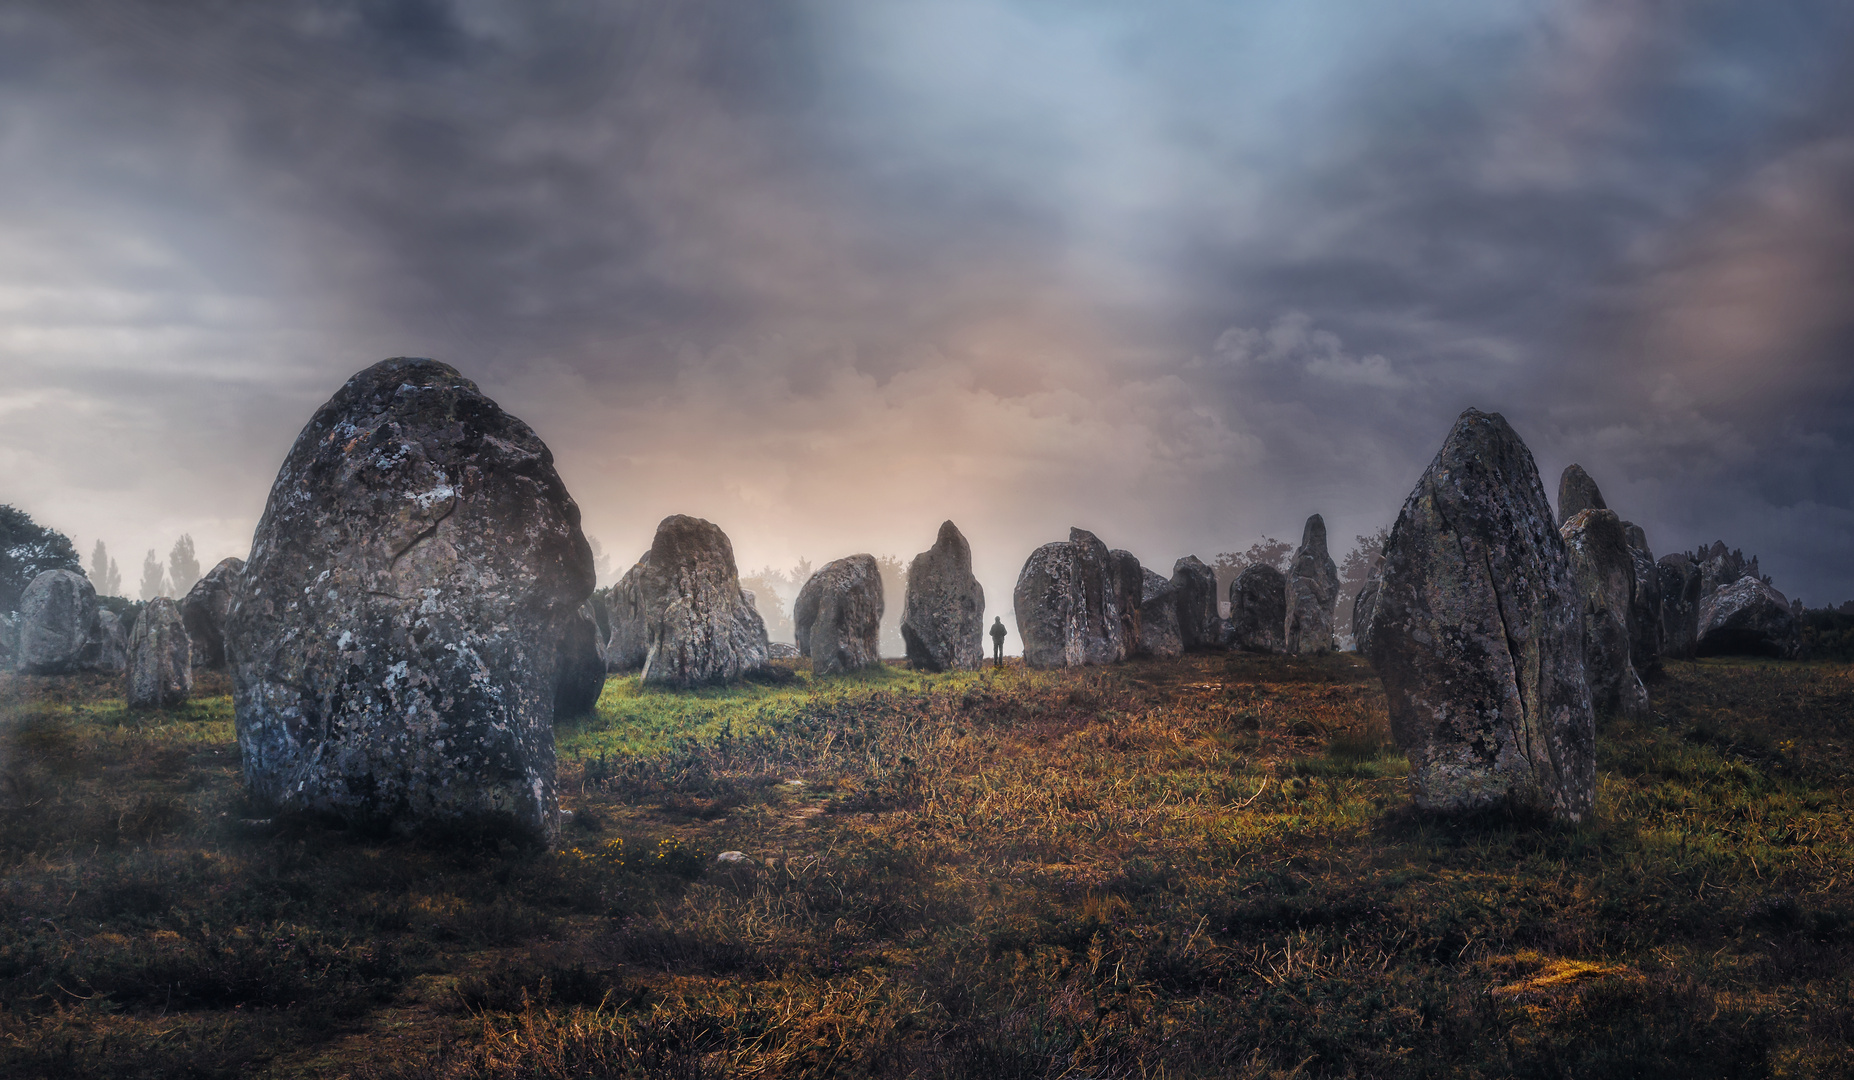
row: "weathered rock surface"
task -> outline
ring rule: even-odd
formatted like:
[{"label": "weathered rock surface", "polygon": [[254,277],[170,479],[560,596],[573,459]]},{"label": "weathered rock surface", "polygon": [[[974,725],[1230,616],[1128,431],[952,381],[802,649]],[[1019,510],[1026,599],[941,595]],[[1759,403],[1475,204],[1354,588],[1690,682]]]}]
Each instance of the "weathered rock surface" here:
[{"label": "weathered rock surface", "polygon": [[1120,637],[1124,652],[1123,659],[1138,655],[1141,651],[1144,596],[1146,591],[1145,572],[1136,556],[1122,549],[1112,549],[1109,554],[1114,564],[1117,596],[1116,601],[1120,613],[1121,625]]},{"label": "weathered rock surface", "polygon": [[236,591],[245,562],[237,558],[226,558],[216,565],[191,588],[178,606],[193,644],[193,661],[195,666],[216,670],[226,665],[224,630],[226,620],[236,599]]},{"label": "weathered rock surface", "polygon": [[1582,618],[1569,560],[1531,453],[1501,416],[1470,409],[1463,413],[1406,502],[1391,533],[1369,639],[1371,660],[1385,686],[1393,735],[1412,763],[1411,779],[1420,807],[1454,812],[1516,801],[1574,821],[1590,813],[1594,798],[1594,721],[1582,667]]},{"label": "weathered rock surface", "polygon": [[1375,611],[1377,598],[1382,585],[1382,574],[1383,564],[1381,558],[1372,568],[1354,601],[1353,609],[1352,628],[1355,650],[1361,654],[1367,653],[1369,648],[1371,621]]},{"label": "weathered rock surface", "polygon": [[583,715],[591,711],[603,690],[606,673],[605,663],[599,647],[597,622],[592,600],[588,600],[567,620],[558,649],[554,713],[556,718]]},{"label": "weathered rock surface", "polygon": [[1634,591],[1631,598],[1629,626],[1631,642],[1631,660],[1639,676],[1646,681],[1661,670],[1662,630],[1661,625],[1662,589],[1657,565],[1642,528],[1631,523],[1623,522],[1634,571]]},{"label": "weathered rock surface", "polygon": [[1168,659],[1183,656],[1184,647],[1179,626],[1175,587],[1171,581],[1153,571],[1141,569],[1140,636],[1136,652],[1148,656]]},{"label": "weathered rock surface", "polygon": [[916,556],[910,565],[900,622],[906,657],[914,669],[936,672],[954,669],[976,669],[983,660],[985,603],[983,589],[972,572],[970,545],[950,519],[941,525],[934,546]]},{"label": "weathered rock surface", "polygon": [[1678,552],[1660,558],[1656,566],[1661,596],[1661,650],[1664,657],[1691,659],[1696,655],[1702,583],[1699,563],[1688,553]]},{"label": "weathered rock surface", "polygon": [[794,644],[783,642],[770,642],[768,649],[769,660],[792,660],[799,659],[802,655]]},{"label": "weathered rock surface", "polygon": [[1560,533],[1565,542],[1583,621],[1584,675],[1590,690],[1592,708],[1597,715],[1646,716],[1648,705],[1647,693],[1632,663],[1631,618],[1635,588],[1633,559],[1623,524],[1613,510],[1589,508],[1574,515],[1561,526]]},{"label": "weathered rock surface", "polygon": [[833,561],[814,573],[802,588],[793,608],[799,651],[811,658],[816,673],[841,673],[881,664],[878,641],[885,600],[878,566],[872,555],[858,554]]},{"label": "weathered rock surface", "polygon": [[118,616],[108,608],[99,608],[80,662],[81,670],[110,674],[123,674],[127,669],[128,660],[127,645],[128,637]]},{"label": "weathered rock surface", "polygon": [[[635,585],[646,628],[646,654],[643,664],[642,683],[682,688],[738,679],[767,665],[769,643],[765,627],[751,596],[740,586],[731,541],[720,528],[702,519],[675,514],[660,523]],[[620,612],[613,610],[613,644],[608,646],[608,660],[619,639]]]},{"label": "weathered rock surface", "polygon": [[1341,583],[1336,565],[1328,552],[1326,531],[1322,516],[1314,513],[1305,523],[1302,542],[1294,557],[1287,578],[1286,651],[1295,654],[1313,654],[1331,652],[1334,648],[1334,613]]},{"label": "weathered rock surface", "polygon": [[29,674],[64,674],[79,670],[96,621],[98,606],[94,588],[83,574],[69,570],[47,570],[37,575],[27,586],[20,598],[18,639],[15,649],[15,668]]},{"label": "weathered rock surface", "polygon": [[1701,588],[1702,599],[1714,592],[1734,583],[1744,577],[1761,578],[1756,557],[1746,560],[1741,550],[1727,548],[1720,540],[1704,552],[1705,557],[1700,560]]},{"label": "weathered rock surface", "polygon": [[1127,655],[1126,643],[1121,640],[1122,622],[1118,608],[1117,572],[1109,548],[1090,532],[1072,527],[1069,540],[1040,546],[1027,560],[1014,589],[1014,608],[1027,666],[1041,668],[1114,663]]},{"label": "weathered rock surface", "polygon": [[252,794],[284,811],[326,814],[401,831],[466,832],[550,841],[558,829],[553,722],[560,637],[593,588],[593,562],[578,513],[541,438],[446,364],[398,357],[358,373],[314,414],[295,442],[272,488],[225,631],[246,780]]},{"label": "weathered rock surface", "polygon": [[1699,607],[1696,654],[1701,656],[1743,654],[1788,658],[1795,656],[1798,650],[1798,626],[1792,607],[1784,595],[1756,576],[1746,575],[1704,596]]},{"label": "weathered rock surface", "polygon": [[9,672],[15,669],[20,629],[20,618],[18,612],[0,612],[0,672]]},{"label": "weathered rock surface", "polygon": [[1175,561],[1171,581],[1175,594],[1181,638],[1186,649],[1222,648],[1222,626],[1219,613],[1215,571],[1194,556],[1186,556]]},{"label": "weathered rock surface", "polygon": [[608,671],[616,673],[635,671],[642,668],[649,653],[650,619],[650,605],[644,594],[645,579],[649,573],[650,553],[646,552],[610,591],[607,607],[610,632],[605,644],[605,653]]},{"label": "weathered rock surface", "polygon": [[1231,581],[1228,594],[1230,607],[1228,644],[1231,649],[1262,653],[1280,653],[1286,650],[1287,577],[1275,567],[1263,564],[1252,564]]},{"label": "weathered rock surface", "polygon": [[1607,505],[1594,481],[1580,465],[1574,463],[1566,467],[1561,476],[1558,494],[1558,522],[1560,526],[1578,513],[1591,509],[1607,509]]},{"label": "weathered rock surface", "polygon": [[176,603],[168,597],[157,597],[146,605],[134,625],[127,646],[127,703],[132,709],[169,708],[183,703],[190,697],[193,683],[192,672],[191,641]]}]

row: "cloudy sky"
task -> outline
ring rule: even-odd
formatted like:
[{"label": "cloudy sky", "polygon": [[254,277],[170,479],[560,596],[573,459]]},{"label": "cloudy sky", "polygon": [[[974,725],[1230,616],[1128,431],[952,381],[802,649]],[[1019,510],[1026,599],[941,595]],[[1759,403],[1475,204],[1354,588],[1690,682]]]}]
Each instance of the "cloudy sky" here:
[{"label": "cloudy sky", "polygon": [[548,441],[594,535],[624,568],[667,513],[706,516],[731,533],[743,567],[923,550],[949,516],[968,533],[992,608],[1003,611],[1026,553],[1078,524],[1157,566],[1298,533],[1307,513],[1324,513],[1336,543],[1389,522],[1462,407],[1502,411],[1531,445],[1551,490],[1566,463],[1581,462],[1659,553],[1721,539],[1758,555],[1780,589],[1814,604],[1854,598],[1854,189],[1854,4],[1812,3],[1539,2],[896,0],[423,0],[121,3],[50,0],[0,8],[0,496],[89,546],[102,537],[132,580],[143,552],[190,532],[205,562],[245,551],[275,470],[302,424],[348,375],[388,355],[430,355],[455,365]]}]

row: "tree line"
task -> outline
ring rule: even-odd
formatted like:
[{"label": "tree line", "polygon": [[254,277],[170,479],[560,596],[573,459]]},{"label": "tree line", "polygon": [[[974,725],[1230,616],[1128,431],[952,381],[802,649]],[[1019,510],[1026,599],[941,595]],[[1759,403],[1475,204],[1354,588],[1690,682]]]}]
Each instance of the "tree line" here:
[{"label": "tree line", "polygon": [[[0,504],[0,612],[17,610],[22,593],[33,578],[48,570],[70,570],[86,575],[100,596],[127,598],[121,570],[102,539],[96,541],[86,568],[70,538],[54,529],[36,523],[28,513],[10,505]],[[136,598],[144,602],[159,596],[183,597],[204,574],[190,534],[183,534],[174,544],[163,561],[152,548],[145,556]]]}]

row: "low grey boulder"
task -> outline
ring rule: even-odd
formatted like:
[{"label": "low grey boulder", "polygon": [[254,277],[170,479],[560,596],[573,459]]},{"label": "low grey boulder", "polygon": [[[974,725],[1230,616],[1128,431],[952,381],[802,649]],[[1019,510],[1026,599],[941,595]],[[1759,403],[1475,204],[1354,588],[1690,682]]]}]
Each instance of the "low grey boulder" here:
[{"label": "low grey boulder", "polygon": [[566,623],[558,649],[554,713],[556,719],[583,715],[592,711],[603,689],[606,675],[605,663],[599,648],[597,618],[589,599]]},{"label": "low grey boulder", "polygon": [[1574,463],[1566,467],[1561,476],[1558,494],[1558,522],[1560,526],[1579,513],[1591,509],[1608,509],[1606,502],[1594,481],[1580,465]]},{"label": "low grey boulder", "polygon": [[972,572],[970,545],[951,520],[942,523],[933,546],[915,557],[909,569],[900,622],[907,660],[915,670],[936,671],[976,669],[983,659],[985,602],[983,589]]},{"label": "low grey boulder", "polygon": [[1698,622],[1703,583],[1700,565],[1689,553],[1677,552],[1661,558],[1656,565],[1660,591],[1660,650],[1665,658],[1692,659],[1696,654],[1699,631]]},{"label": "low grey boulder", "polygon": [[128,662],[127,645],[128,637],[118,616],[107,608],[100,606],[80,663],[82,670],[115,675],[124,674]]},{"label": "low grey boulder", "polygon": [[[720,528],[702,519],[675,514],[660,523],[649,553],[639,564],[640,578],[635,582],[638,604],[645,620],[647,648],[640,679],[644,684],[683,688],[736,680],[766,667],[769,643],[765,627],[750,594],[740,586],[731,541]],[[612,613],[615,645],[622,616],[615,609]]]},{"label": "low grey boulder", "polygon": [[179,602],[178,607],[193,643],[193,661],[195,666],[216,670],[226,666],[224,627],[236,598],[236,589],[244,567],[244,559],[227,558],[217,564],[197,582]]},{"label": "low grey boulder", "polygon": [[72,673],[81,669],[85,651],[96,623],[98,605],[94,588],[83,574],[69,570],[47,570],[35,576],[21,595],[19,610],[20,619],[14,666],[23,673],[43,675]]},{"label": "low grey boulder", "polygon": [[1170,580],[1150,570],[1141,570],[1142,588],[1141,596],[1138,653],[1155,658],[1172,659],[1183,655],[1184,649],[1179,623],[1175,586]]},{"label": "low grey boulder", "polygon": [[191,695],[193,680],[190,638],[176,603],[167,597],[159,597],[147,603],[134,625],[127,644],[127,704],[135,709],[170,708],[183,704]]},{"label": "low grey boulder", "polygon": [[1223,629],[1218,609],[1216,576],[1213,569],[1194,556],[1185,556],[1174,563],[1171,581],[1175,595],[1181,639],[1186,649],[1220,648],[1223,644]]},{"label": "low grey boulder", "polygon": [[1614,714],[1637,718],[1647,715],[1648,696],[1632,662],[1631,624],[1634,587],[1634,564],[1623,525],[1613,510],[1586,509],[1574,515],[1560,527],[1575,584],[1584,630],[1584,671],[1593,709],[1598,716]]},{"label": "low grey boulder", "polygon": [[1286,650],[1287,577],[1275,567],[1263,564],[1251,564],[1231,581],[1229,588],[1229,647],[1236,650],[1261,653],[1280,653]]},{"label": "low grey boulder", "polygon": [[1341,583],[1336,565],[1328,552],[1326,531],[1322,516],[1316,513],[1306,520],[1301,544],[1295,555],[1287,576],[1286,651],[1293,654],[1315,654],[1331,652],[1334,648],[1334,615]]},{"label": "low grey boulder", "polygon": [[1794,610],[1783,594],[1757,577],[1744,576],[1704,597],[1699,609],[1696,654],[1700,656],[1727,655],[1753,655],[1792,659],[1798,652],[1799,630]]},{"label": "low grey boulder", "polygon": [[847,672],[880,665],[879,640],[884,601],[880,570],[873,556],[861,553],[831,562],[812,575],[802,588],[793,608],[799,651],[811,659],[814,671],[821,674]]},{"label": "low grey boulder", "polygon": [[1013,594],[1014,611],[1022,640],[1026,666],[1037,668],[1110,664],[1128,656],[1128,644],[1123,641],[1117,569],[1108,547],[1090,532],[1072,527],[1068,541],[1045,544],[1033,552],[1022,569]]}]

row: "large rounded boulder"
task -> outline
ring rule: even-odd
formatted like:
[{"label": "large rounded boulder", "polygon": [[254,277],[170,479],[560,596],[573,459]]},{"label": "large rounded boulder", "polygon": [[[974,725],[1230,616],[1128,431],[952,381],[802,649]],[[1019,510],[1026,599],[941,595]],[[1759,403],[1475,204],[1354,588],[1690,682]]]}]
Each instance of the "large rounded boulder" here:
[{"label": "large rounded boulder", "polygon": [[970,545],[951,520],[942,523],[933,546],[915,557],[910,565],[899,628],[911,668],[933,672],[977,668],[983,660],[985,603],[983,589],[972,572]]},{"label": "large rounded boulder", "polygon": [[632,648],[637,620],[641,619],[645,653],[642,663],[642,683],[680,689],[735,680],[766,667],[770,655],[766,628],[749,593],[741,587],[731,541],[720,528],[703,519],[674,514],[660,523],[648,553],[614,592],[612,641],[608,644],[608,666],[617,647]]},{"label": "large rounded boulder", "polygon": [[1370,633],[1369,656],[1384,685],[1394,739],[1409,758],[1417,805],[1440,811],[1461,811],[1517,803],[1575,822],[1590,814],[1594,801],[1594,721],[1582,667],[1582,616],[1568,556],[1531,453],[1501,415],[1464,411],[1404,505],[1390,535]]},{"label": "large rounded boulder", "polygon": [[1195,556],[1186,556],[1175,561],[1171,581],[1175,595],[1181,639],[1186,649],[1217,648],[1223,645],[1223,628],[1218,609],[1215,571]]},{"label": "large rounded boulder", "polygon": [[1129,644],[1123,641],[1118,570],[1109,548],[1089,531],[1072,527],[1068,541],[1045,544],[1032,553],[1022,570],[1013,593],[1014,612],[1022,639],[1026,666],[1037,668],[1110,664],[1126,658]]},{"label": "large rounded boulder", "polygon": [[1631,621],[1635,589],[1634,564],[1625,527],[1613,510],[1587,508],[1563,522],[1559,532],[1565,542],[1583,621],[1584,672],[1596,715],[1645,716],[1648,708],[1647,694],[1633,664]]},{"label": "large rounded boulder", "polygon": [[872,554],[857,554],[831,562],[812,575],[801,590],[794,604],[794,620],[799,651],[810,658],[816,673],[842,673],[880,665],[879,640],[884,598],[879,568]]},{"label": "large rounded boulder", "polygon": [[179,601],[178,607],[193,644],[193,662],[196,666],[215,670],[225,667],[224,627],[236,597],[236,590],[245,562],[237,558],[227,558],[218,563],[190,589],[186,596]]},{"label": "large rounded boulder", "polygon": [[1747,575],[1725,585],[1705,596],[1698,608],[1696,654],[1700,656],[1741,654],[1786,658],[1795,656],[1798,650],[1798,623],[1793,609],[1784,595],[1757,576]]},{"label": "large rounded boulder", "polygon": [[1228,644],[1231,649],[1259,653],[1280,653],[1286,649],[1285,629],[1287,608],[1287,576],[1274,567],[1264,564],[1253,564],[1243,569],[1230,583],[1228,595],[1230,607]]},{"label": "large rounded boulder", "polygon": [[81,669],[97,623],[98,602],[93,586],[81,572],[60,569],[43,571],[32,579],[21,595],[14,665],[20,672],[43,675],[72,673]]},{"label": "large rounded boulder", "polygon": [[145,605],[127,638],[127,704],[136,709],[170,708],[184,703],[192,693],[192,644],[178,607],[169,597],[157,597]]},{"label": "large rounded boulder", "polygon": [[271,490],[225,631],[246,781],[253,796],[286,812],[320,814],[395,830],[552,840],[558,827],[553,724],[560,640],[594,585],[593,560],[578,514],[542,439],[449,366],[426,359],[396,357],[358,373],[315,413],[296,440]]},{"label": "large rounded boulder", "polygon": [[1337,567],[1328,550],[1326,529],[1321,514],[1310,515],[1304,526],[1302,542],[1293,559],[1287,577],[1285,632],[1285,651],[1296,654],[1319,654],[1333,652],[1335,611],[1341,585]]}]

